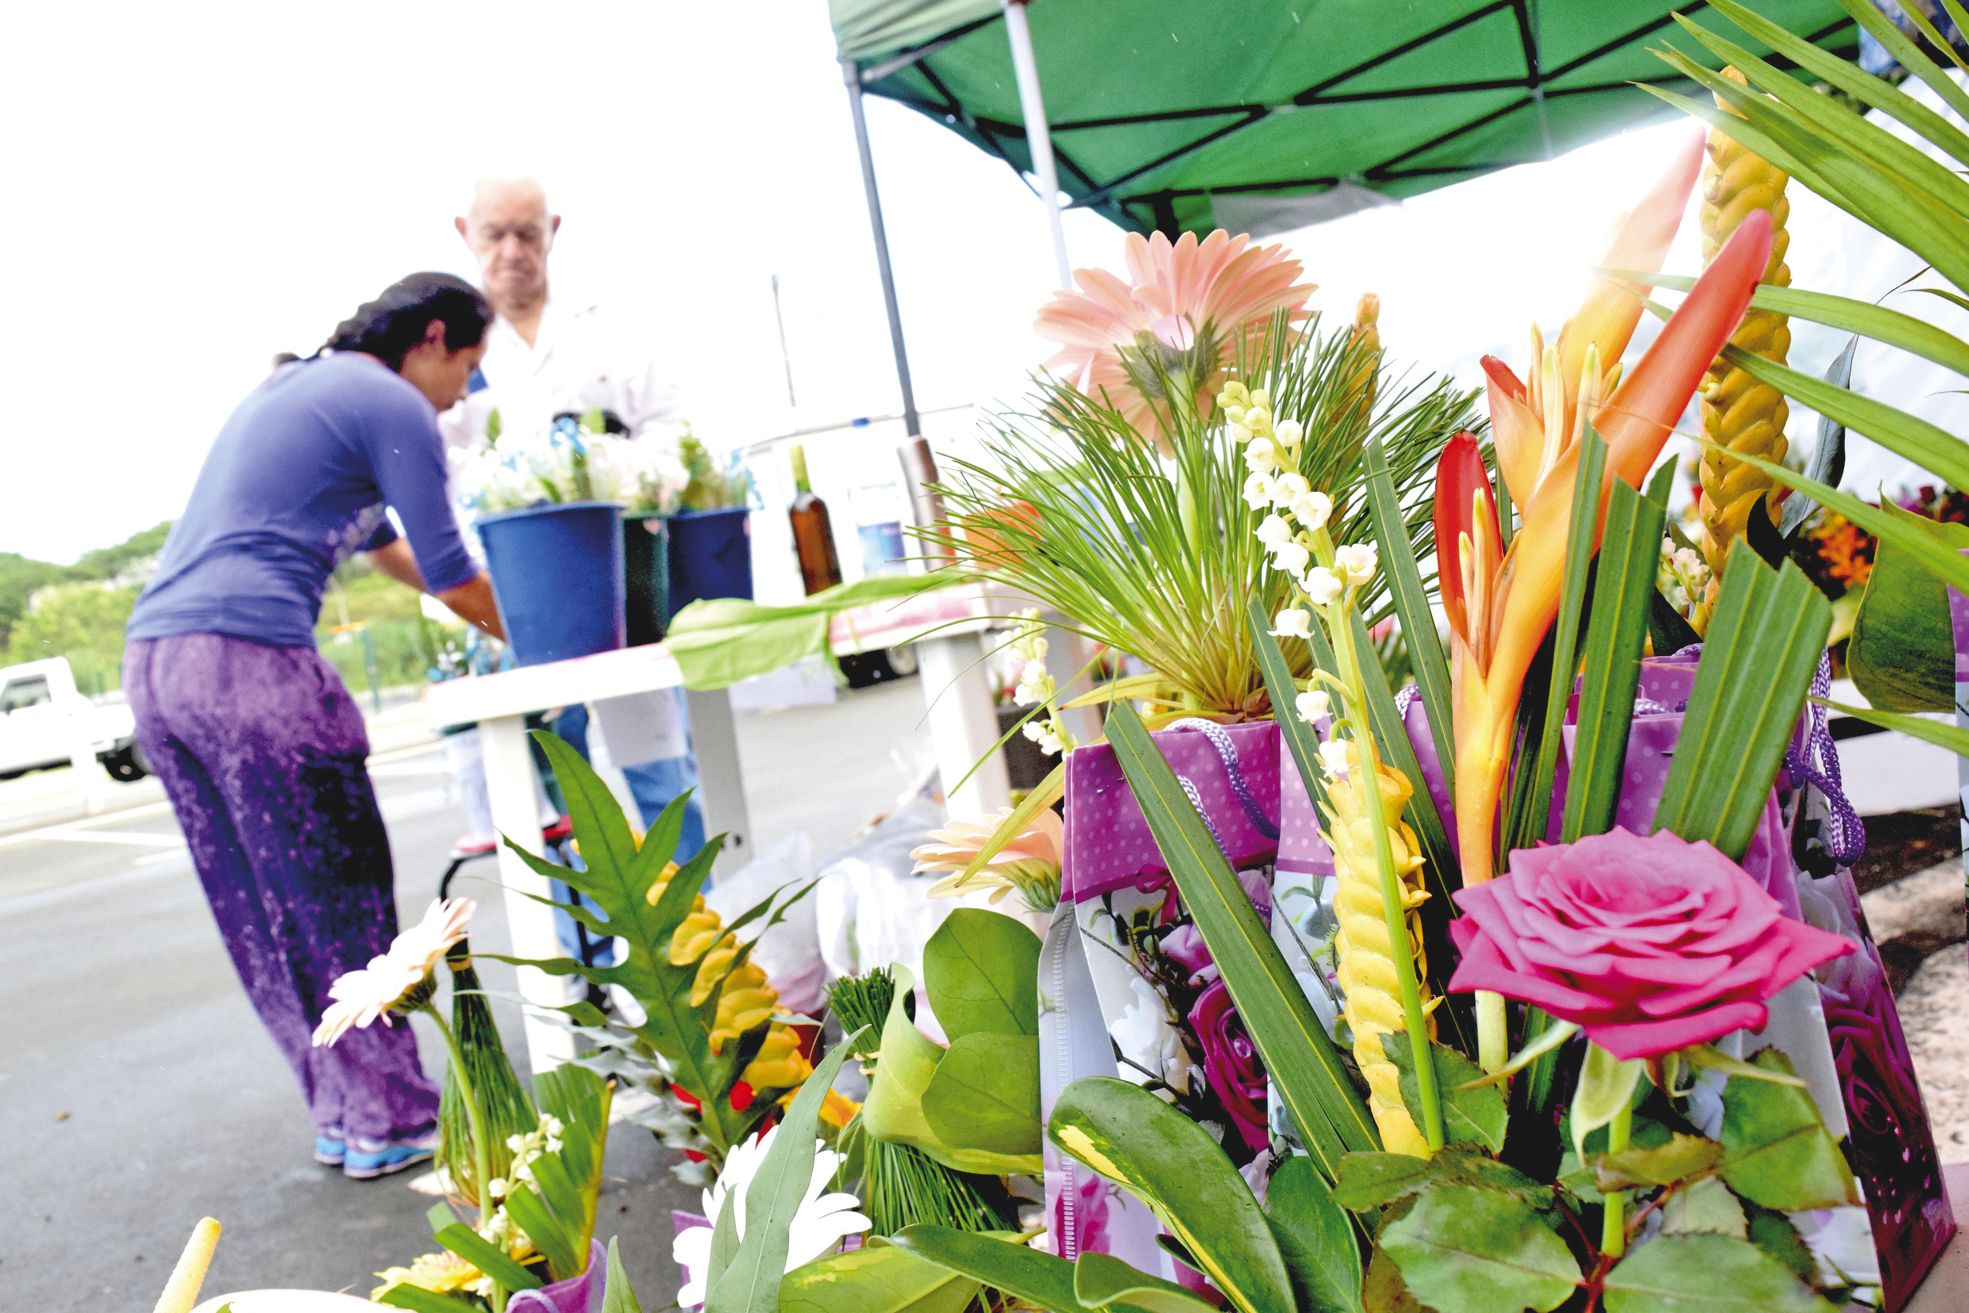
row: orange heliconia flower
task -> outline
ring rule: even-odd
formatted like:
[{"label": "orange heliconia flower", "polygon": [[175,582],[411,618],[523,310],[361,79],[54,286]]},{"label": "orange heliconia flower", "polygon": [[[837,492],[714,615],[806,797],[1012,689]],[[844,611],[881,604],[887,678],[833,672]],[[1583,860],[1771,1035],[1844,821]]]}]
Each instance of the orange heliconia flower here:
[{"label": "orange heliconia flower", "polygon": [[[1759,213],[1743,222],[1637,364],[1623,376],[1618,366],[1641,309],[1631,287],[1603,280],[1552,346],[1541,348],[1529,387],[1495,358],[1486,358],[1496,459],[1522,519],[1509,550],[1503,549],[1496,511],[1475,440],[1465,433],[1452,440],[1439,465],[1435,512],[1442,600],[1450,624],[1453,668],[1456,815],[1464,883],[1479,884],[1491,877],[1497,807],[1510,761],[1511,738],[1526,672],[1557,614],[1583,426],[1589,419],[1608,447],[1598,507],[1602,523],[1612,479],[1640,486],[1714,356],[1736,328],[1764,268],[1771,239],[1768,216]],[[1607,266],[1650,271],[1658,267],[1671,241],[1700,159],[1700,137],[1691,155],[1631,215],[1609,253]]]},{"label": "orange heliconia flower", "polygon": [[[1058,291],[1037,317],[1036,332],[1063,347],[1046,365],[1084,394],[1113,405],[1141,435],[1166,447],[1169,410],[1178,404],[1206,413],[1239,347],[1266,330],[1275,311],[1286,309],[1293,323],[1304,319],[1313,284],[1297,282],[1304,269],[1281,245],[1254,246],[1250,237],[1217,230],[1201,241],[1188,232],[1172,243],[1165,234],[1129,234],[1124,245],[1129,279],[1091,268],[1074,272],[1081,291]],[[1181,390],[1175,398],[1165,395],[1162,374]]]}]

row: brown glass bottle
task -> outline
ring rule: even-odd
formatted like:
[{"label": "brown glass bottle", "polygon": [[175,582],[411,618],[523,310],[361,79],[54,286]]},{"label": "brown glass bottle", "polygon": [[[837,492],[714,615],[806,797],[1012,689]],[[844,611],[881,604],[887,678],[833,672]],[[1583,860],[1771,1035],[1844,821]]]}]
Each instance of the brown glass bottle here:
[{"label": "brown glass bottle", "polygon": [[842,577],[826,503],[812,492],[803,447],[796,445],[789,450],[797,493],[788,509],[796,556],[806,593],[810,595],[841,583]]}]

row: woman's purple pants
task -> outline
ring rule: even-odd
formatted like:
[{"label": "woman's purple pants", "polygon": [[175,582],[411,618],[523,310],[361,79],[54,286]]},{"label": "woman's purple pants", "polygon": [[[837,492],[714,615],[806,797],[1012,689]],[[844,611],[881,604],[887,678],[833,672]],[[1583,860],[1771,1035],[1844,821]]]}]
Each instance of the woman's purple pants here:
[{"label": "woman's purple pants", "polygon": [[439,1096],[423,1071],[407,1020],[347,1032],[333,1047],[314,1048],[310,1040],[337,977],[385,951],[397,931],[390,849],[366,766],[366,725],[335,671],[312,648],[268,646],[212,633],[129,642],[122,676],[141,747],[170,798],[224,942],[249,998],[301,1084],[317,1133],[390,1140],[423,1131],[434,1124]]}]

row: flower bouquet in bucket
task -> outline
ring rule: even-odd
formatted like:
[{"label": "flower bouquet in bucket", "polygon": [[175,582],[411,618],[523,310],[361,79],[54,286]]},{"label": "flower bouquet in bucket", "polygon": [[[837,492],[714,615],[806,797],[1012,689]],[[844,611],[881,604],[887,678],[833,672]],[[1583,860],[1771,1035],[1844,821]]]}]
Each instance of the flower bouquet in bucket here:
[{"label": "flower bouquet in bucket", "polygon": [[520,664],[534,664],[623,647],[625,641],[654,642],[667,618],[669,588],[663,517],[677,511],[689,477],[674,446],[652,439],[633,440],[610,433],[603,412],[591,411],[581,417],[563,416],[543,433],[502,434],[495,411],[483,443],[451,452],[452,477],[461,505],[476,524],[511,645]]}]

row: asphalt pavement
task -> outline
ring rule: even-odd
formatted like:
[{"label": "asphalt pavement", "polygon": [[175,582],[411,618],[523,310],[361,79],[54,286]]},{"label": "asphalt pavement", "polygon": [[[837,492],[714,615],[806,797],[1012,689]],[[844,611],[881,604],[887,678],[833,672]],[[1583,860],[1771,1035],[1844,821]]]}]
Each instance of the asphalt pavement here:
[{"label": "asphalt pavement", "polygon": [[[168,806],[153,780],[113,787],[116,811],[19,829],[22,813],[47,806],[47,783],[0,785],[0,1169],[0,1276],[18,1307],[53,1310],[149,1307],[197,1218],[210,1214],[225,1226],[205,1292],[281,1287],[369,1292],[376,1271],[431,1249],[425,1214],[433,1199],[421,1172],[357,1183],[310,1161],[311,1128],[291,1076],[250,1009],[223,950]],[[819,855],[838,849],[863,821],[892,802],[919,755],[922,689],[914,680],[847,694],[836,704],[741,717],[738,729],[756,852],[804,829]],[[668,1157],[640,1127],[618,1123],[610,1140],[597,1235],[616,1235],[644,1308],[664,1308],[675,1294],[669,1209],[697,1202],[667,1171]],[[393,847],[400,915],[413,921],[429,902],[463,822],[437,744],[426,740],[376,754],[371,765]],[[473,939],[483,945],[504,944],[504,916],[488,860],[465,868],[455,891],[480,899]],[[515,1008],[495,1005],[522,1076],[526,1065]],[[512,991],[511,970],[489,961],[480,968],[490,991]],[[441,1046],[418,1020],[423,1055],[434,1076],[441,1070]]]}]

